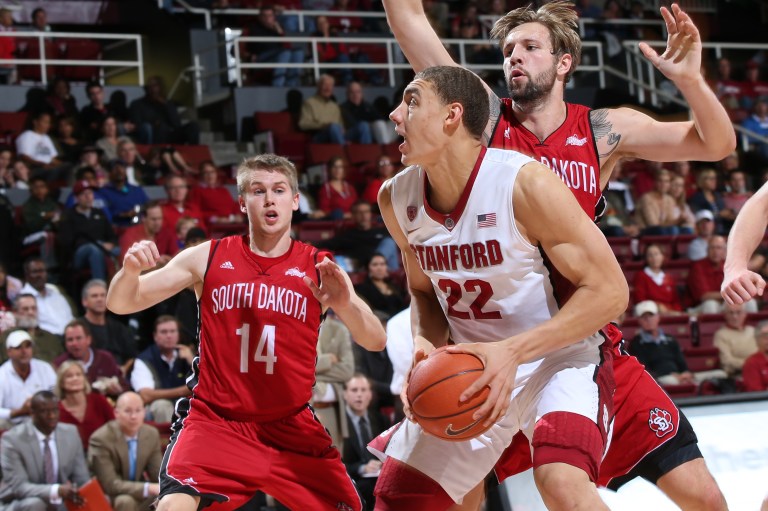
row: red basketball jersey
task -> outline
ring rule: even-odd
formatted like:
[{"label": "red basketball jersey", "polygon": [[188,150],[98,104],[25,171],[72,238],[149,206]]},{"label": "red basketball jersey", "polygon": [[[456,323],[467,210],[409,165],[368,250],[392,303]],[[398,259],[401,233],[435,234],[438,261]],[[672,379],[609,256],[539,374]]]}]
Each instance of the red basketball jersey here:
[{"label": "red basketball jersey", "polygon": [[[491,147],[514,150],[536,159],[554,171],[572,192],[580,205],[590,218],[595,219],[596,205],[601,196],[600,183],[600,167],[598,154],[589,118],[590,109],[582,105],[566,103],[566,118],[562,125],[542,142],[515,118],[510,98],[502,98],[501,113],[491,138]],[[543,253],[546,265],[550,270],[556,300],[560,306],[568,300],[575,290],[571,283],[558,272],[549,261],[547,255]]]},{"label": "red basketball jersey", "polygon": [[199,307],[200,326],[199,341],[200,356],[194,368],[193,390],[195,399],[204,400],[207,405],[225,419],[259,421],[273,420],[294,413],[310,400],[315,373],[317,337],[322,315],[321,306],[303,281],[305,275],[318,283],[318,273],[314,265],[326,254],[295,240],[284,255],[274,258],[261,257],[249,250],[249,236],[231,236],[212,242]]},{"label": "red basketball jersey", "polygon": [[502,98],[501,113],[492,135],[490,147],[515,150],[536,159],[554,171],[571,190],[583,209],[591,218],[595,218],[595,207],[601,195],[600,182],[600,167],[598,154],[589,118],[590,109],[582,105],[566,103],[567,113],[564,123],[542,142],[515,118],[510,98]]}]

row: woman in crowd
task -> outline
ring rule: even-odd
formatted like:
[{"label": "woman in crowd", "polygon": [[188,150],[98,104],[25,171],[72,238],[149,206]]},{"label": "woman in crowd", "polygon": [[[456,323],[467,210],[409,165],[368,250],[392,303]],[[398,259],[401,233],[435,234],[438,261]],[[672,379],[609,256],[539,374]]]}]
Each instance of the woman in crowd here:
[{"label": "woman in crowd", "polygon": [[96,146],[103,151],[104,157],[107,161],[113,160],[117,158],[117,144],[123,140],[131,140],[126,137],[120,136],[118,134],[118,126],[116,118],[111,115],[107,115],[102,122],[101,129],[102,137],[96,142]]},{"label": "woman in crowd", "polygon": [[390,157],[386,155],[382,155],[378,158],[377,165],[377,176],[369,182],[361,198],[373,205],[376,210],[378,210],[377,204],[378,192],[385,181],[395,175],[397,168]]},{"label": "woman in crowd", "polygon": [[646,264],[645,268],[635,274],[634,283],[634,303],[651,300],[657,303],[660,314],[675,314],[682,311],[682,306],[678,292],[676,280],[670,275],[664,272],[662,267],[664,262],[664,255],[660,245],[650,244],[645,249],[644,257]]},{"label": "woman in crowd", "polygon": [[92,392],[91,387],[83,367],[79,361],[73,360],[67,360],[60,365],[57,371],[57,378],[54,393],[60,398],[60,422],[75,425],[78,429],[84,448],[87,449],[90,436],[97,429],[109,421],[115,418],[113,408],[104,396],[97,392]]},{"label": "woman in crowd", "polygon": [[390,281],[386,258],[381,254],[378,253],[373,255],[367,265],[367,277],[365,281],[354,288],[357,294],[367,301],[373,311],[384,313],[388,318],[404,309],[407,305],[404,300],[401,291]]},{"label": "woman in crowd", "polygon": [[323,184],[318,193],[318,208],[326,213],[330,219],[346,219],[351,218],[351,207],[358,199],[358,195],[353,185],[345,179],[346,171],[346,164],[344,158],[336,156],[330,159],[327,164],[328,174],[328,178],[325,184]]},{"label": "woman in crowd", "polygon": [[669,193],[675,203],[673,214],[677,220],[676,222],[679,229],[679,234],[693,234],[695,225],[695,217],[690,207],[687,203],[686,182],[684,177],[680,175],[673,175],[670,186]]},{"label": "woman in crowd", "polygon": [[725,207],[725,203],[722,195],[718,190],[717,171],[711,168],[707,168],[700,171],[697,180],[698,191],[689,199],[689,203],[693,212],[695,213],[703,209],[710,210],[714,216],[716,227],[716,231],[719,235],[725,233],[725,223],[731,222],[735,219],[735,215],[733,211]]}]

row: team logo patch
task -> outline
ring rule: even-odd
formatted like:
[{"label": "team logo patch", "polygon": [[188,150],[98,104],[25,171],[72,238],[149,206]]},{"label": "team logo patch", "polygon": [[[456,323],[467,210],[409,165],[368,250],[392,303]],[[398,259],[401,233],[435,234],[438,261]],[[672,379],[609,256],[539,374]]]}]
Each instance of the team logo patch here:
[{"label": "team logo patch", "polygon": [[297,267],[295,267],[287,270],[286,269],[285,275],[288,276],[293,276],[297,277],[302,278],[305,276],[305,272],[300,271]]},{"label": "team logo patch", "polygon": [[190,477],[183,480],[182,481],[183,484],[191,485],[192,484],[199,484],[191,477]]},{"label": "team logo patch", "polygon": [[509,139],[511,138],[510,133],[510,128],[509,126],[505,129],[504,133],[504,137],[505,139]]},{"label": "team logo patch", "polygon": [[577,146],[581,146],[585,145],[587,141],[586,137],[582,138],[580,138],[575,134],[569,137],[568,137],[565,143],[566,146],[571,145]]},{"label": "team logo patch", "polygon": [[656,433],[657,437],[660,438],[670,433],[674,430],[674,425],[672,422],[672,416],[668,411],[658,408],[650,409],[649,424],[650,429]]},{"label": "team logo patch", "polygon": [[229,269],[233,270],[235,269],[231,261],[226,261],[220,265],[220,268],[225,269]]},{"label": "team logo patch", "polygon": [[340,502],[336,504],[336,509],[340,511],[354,511],[353,507],[345,503],[341,502]]},{"label": "team logo patch", "polygon": [[415,218],[417,213],[417,209],[416,206],[408,206],[406,211],[408,220],[412,222]]}]

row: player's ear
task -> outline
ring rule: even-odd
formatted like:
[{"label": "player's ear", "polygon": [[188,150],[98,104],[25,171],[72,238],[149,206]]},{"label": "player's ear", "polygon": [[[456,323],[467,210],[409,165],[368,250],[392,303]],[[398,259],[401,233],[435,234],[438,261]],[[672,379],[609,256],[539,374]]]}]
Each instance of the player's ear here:
[{"label": "player's ear", "polygon": [[570,71],[573,64],[573,58],[571,54],[566,53],[560,57],[558,62],[557,71],[558,74],[565,75]]},{"label": "player's ear", "polygon": [[457,102],[455,102],[448,105],[448,109],[446,115],[446,125],[454,128],[459,126],[463,117],[464,108],[462,104]]},{"label": "player's ear", "polygon": [[246,205],[245,204],[244,199],[241,194],[238,198],[238,201],[240,209],[242,213],[247,215]]}]

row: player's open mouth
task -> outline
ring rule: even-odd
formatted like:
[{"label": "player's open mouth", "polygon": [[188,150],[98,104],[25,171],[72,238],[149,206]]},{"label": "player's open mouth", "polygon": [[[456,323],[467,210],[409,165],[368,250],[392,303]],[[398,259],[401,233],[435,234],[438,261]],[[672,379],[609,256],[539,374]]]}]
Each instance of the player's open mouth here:
[{"label": "player's open mouth", "polygon": [[524,72],[518,69],[515,69],[510,72],[510,77],[513,79],[522,77],[526,76]]}]

